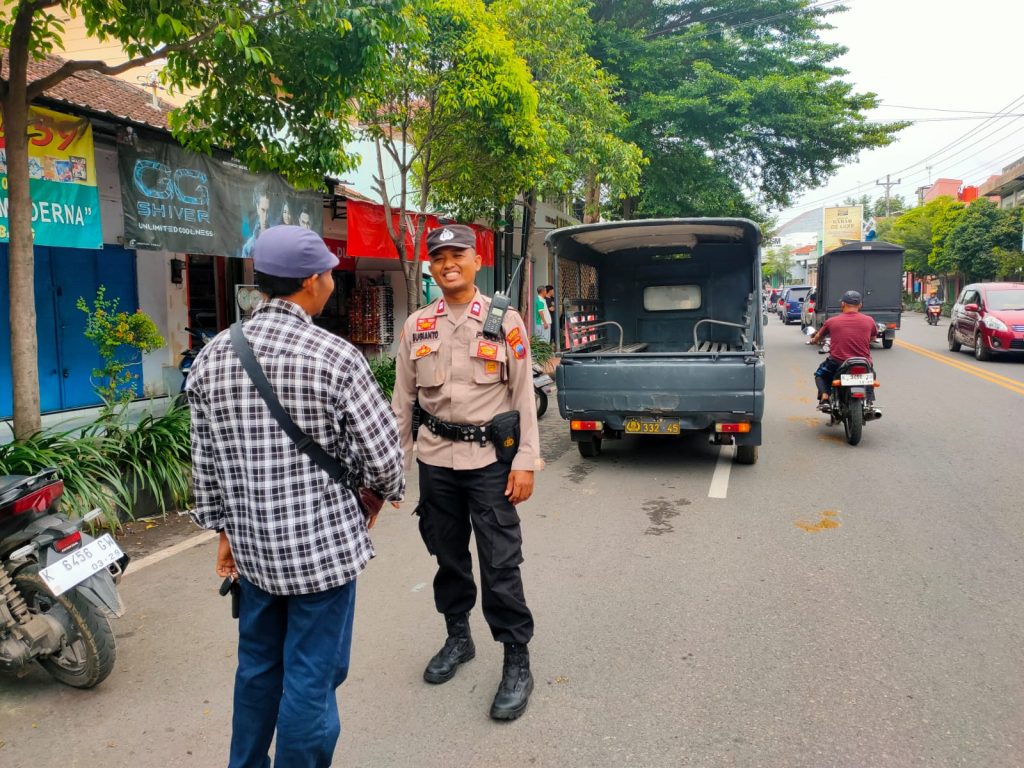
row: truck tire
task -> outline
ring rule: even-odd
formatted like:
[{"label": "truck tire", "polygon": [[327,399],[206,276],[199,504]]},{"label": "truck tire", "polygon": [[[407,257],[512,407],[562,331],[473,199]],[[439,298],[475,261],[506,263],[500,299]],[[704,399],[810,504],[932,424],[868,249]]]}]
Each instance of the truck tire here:
[{"label": "truck tire", "polygon": [[894,338],[884,337],[882,343],[883,349],[892,349],[894,342]]},{"label": "truck tire", "polygon": [[115,639],[109,620],[76,590],[72,589],[55,598],[38,574],[39,565],[30,565],[14,575],[14,582],[25,601],[31,613],[44,613],[56,618],[63,626],[67,635],[65,644],[59,652],[38,661],[48,673],[61,683],[76,688],[92,688],[104,680],[113,670],[116,657]]},{"label": "truck tire", "polygon": [[537,414],[537,418],[540,419],[546,412],[548,405],[548,398],[546,393],[540,389],[534,388],[535,396],[535,401]]},{"label": "truck tire", "polygon": [[951,323],[948,333],[948,347],[951,352],[959,352],[961,349],[961,343],[956,339],[954,327]]},{"label": "truck tire", "polygon": [[601,452],[601,437],[594,437],[587,439],[581,440],[577,442],[578,449],[581,456],[585,458],[596,458]]},{"label": "truck tire", "polygon": [[847,442],[852,446],[856,446],[861,441],[864,419],[863,402],[857,398],[850,401],[848,413],[844,422]]},{"label": "truck tire", "polygon": [[758,459],[758,446],[752,445],[737,445],[734,460],[736,463],[744,465],[755,465]]}]

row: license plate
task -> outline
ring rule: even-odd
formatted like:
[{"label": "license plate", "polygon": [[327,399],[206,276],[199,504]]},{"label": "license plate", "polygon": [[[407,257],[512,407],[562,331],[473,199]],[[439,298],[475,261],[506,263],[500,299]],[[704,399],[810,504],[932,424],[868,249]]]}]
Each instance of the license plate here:
[{"label": "license plate", "polygon": [[840,381],[843,386],[864,386],[871,385],[874,381],[874,375],[871,373],[867,373],[863,374],[844,374],[840,376]]},{"label": "license plate", "polygon": [[39,572],[46,584],[55,596],[60,595],[96,573],[116,562],[123,556],[123,552],[110,535],[106,534],[78,549]]},{"label": "license plate", "polygon": [[632,434],[667,434],[676,435],[680,434],[680,425],[679,420],[675,419],[661,418],[635,418],[631,419],[627,419],[624,426],[624,432]]}]

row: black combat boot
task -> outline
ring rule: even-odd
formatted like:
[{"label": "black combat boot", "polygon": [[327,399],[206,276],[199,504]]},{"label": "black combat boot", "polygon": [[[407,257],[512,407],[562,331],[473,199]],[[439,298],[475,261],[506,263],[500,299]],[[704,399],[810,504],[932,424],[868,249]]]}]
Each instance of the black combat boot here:
[{"label": "black combat boot", "polygon": [[526,644],[506,643],[504,647],[504,662],[502,679],[495,696],[490,712],[490,717],[497,720],[515,720],[525,712],[533,686],[533,680],[530,668],[528,648]]},{"label": "black combat boot", "polygon": [[459,665],[470,660],[475,657],[475,648],[470,632],[468,614],[445,615],[448,636],[442,648],[429,662],[424,672],[424,679],[428,682],[434,684],[440,684],[448,681],[453,678]]}]

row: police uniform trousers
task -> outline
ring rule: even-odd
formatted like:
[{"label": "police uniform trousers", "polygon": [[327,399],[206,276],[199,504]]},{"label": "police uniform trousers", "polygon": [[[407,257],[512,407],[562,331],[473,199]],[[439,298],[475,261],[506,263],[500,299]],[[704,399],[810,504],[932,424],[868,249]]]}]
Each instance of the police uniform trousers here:
[{"label": "police uniform trousers", "polygon": [[495,641],[506,643],[527,643],[532,638],[534,625],[532,615],[526,604],[519,565],[522,561],[522,538],[518,512],[505,495],[511,465],[497,462],[483,468],[471,470],[455,470],[419,462],[420,496],[417,512],[421,535],[430,554],[436,557],[439,567],[433,583],[436,609],[444,615],[468,613],[476,603],[476,592],[469,546],[471,531],[475,536],[481,580],[482,610]]}]

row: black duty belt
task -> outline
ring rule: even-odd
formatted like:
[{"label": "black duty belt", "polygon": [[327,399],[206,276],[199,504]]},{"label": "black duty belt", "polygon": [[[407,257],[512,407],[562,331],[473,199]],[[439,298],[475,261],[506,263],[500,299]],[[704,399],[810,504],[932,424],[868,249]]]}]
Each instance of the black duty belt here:
[{"label": "black duty belt", "polygon": [[421,411],[421,422],[434,435],[454,441],[465,442],[475,442],[485,447],[490,440],[489,425],[481,426],[467,424],[451,423],[443,421],[425,411]]}]

